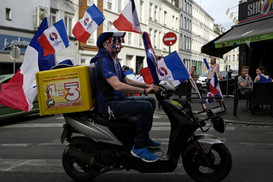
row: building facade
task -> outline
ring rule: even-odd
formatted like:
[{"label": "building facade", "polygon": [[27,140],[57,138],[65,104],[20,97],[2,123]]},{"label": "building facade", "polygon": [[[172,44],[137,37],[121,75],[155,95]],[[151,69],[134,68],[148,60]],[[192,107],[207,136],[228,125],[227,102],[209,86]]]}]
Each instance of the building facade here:
[{"label": "building facade", "polygon": [[[56,54],[56,60],[59,61],[66,58],[69,58],[77,60],[78,59],[77,54],[77,43],[76,39],[72,35],[72,26],[78,17],[77,16],[78,5],[76,0],[72,1],[61,0],[57,1],[53,0],[9,0],[11,1],[0,0],[1,5],[0,10],[0,74],[5,74],[13,72],[13,65],[14,63],[17,71],[24,60],[24,54],[26,49],[33,37],[44,17],[49,17],[49,24],[52,25],[61,19],[64,19],[65,24],[70,41],[70,45],[68,48],[61,51]],[[11,48],[15,46],[19,47],[21,53],[18,59],[14,61],[10,56]]]},{"label": "building facade", "polygon": [[[12,0],[8,1],[0,0],[1,4],[0,29],[0,74],[11,73],[14,61],[9,57],[11,47],[17,45],[21,50],[21,54],[16,63],[16,69],[19,68],[23,60],[25,50],[42,20],[45,16],[49,16],[52,25],[63,18],[65,23],[70,42],[70,46],[68,48],[56,53],[56,60],[60,61],[67,58],[74,59],[77,65],[89,65],[90,59],[94,57],[98,50],[96,46],[96,42],[99,35],[103,32],[113,27],[113,23],[118,17],[127,4],[129,0],[61,0],[57,1],[53,0],[22,0],[19,2]],[[142,31],[148,32],[156,55],[161,56],[167,56],[169,52],[177,51],[188,69],[193,65],[197,66],[196,76],[207,70],[203,62],[203,58],[209,59],[209,55],[201,54],[201,47],[222,33],[219,29],[215,28],[214,21],[201,7],[192,0],[135,0],[136,8]],[[146,55],[141,34],[126,32],[124,47],[120,53],[118,58],[122,65],[126,65],[132,68],[137,74],[141,68],[147,66],[146,59]],[[86,43],[82,43],[76,40],[72,33],[72,28],[80,18],[82,18],[87,8],[94,4],[99,8],[105,16],[105,20],[91,36]],[[163,44],[163,37],[167,32],[174,32],[177,36],[177,42],[170,47]],[[231,60],[234,56],[226,56],[227,60],[218,59],[220,64],[220,69],[225,70],[228,68],[233,69]],[[226,63],[231,63],[227,66],[223,65]]]}]

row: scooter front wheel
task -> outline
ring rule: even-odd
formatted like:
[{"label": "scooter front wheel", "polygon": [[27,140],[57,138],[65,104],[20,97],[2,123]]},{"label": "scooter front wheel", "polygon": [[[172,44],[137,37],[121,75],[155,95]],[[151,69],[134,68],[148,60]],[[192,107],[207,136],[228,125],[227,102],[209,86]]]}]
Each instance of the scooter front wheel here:
[{"label": "scooter front wheel", "polygon": [[188,175],[197,181],[204,182],[215,182],[220,181],[226,177],[229,173],[231,169],[232,163],[232,158],[230,152],[224,144],[217,144],[213,145],[210,152],[206,154],[207,159],[210,161],[210,165],[207,165],[200,153],[193,145],[189,148],[183,156],[183,162],[184,168]]},{"label": "scooter front wheel", "polygon": [[77,159],[77,157],[73,157],[73,155],[69,154],[73,152],[71,151],[76,149],[76,150],[80,152],[85,152],[91,154],[95,152],[96,148],[94,145],[92,145],[91,141],[83,137],[78,137],[73,139],[71,143],[68,145],[64,151],[62,159],[63,167],[67,174],[72,178],[77,181],[82,181],[80,182],[89,181],[92,179],[97,176],[101,169],[102,168],[96,165],[92,165],[84,162]]}]

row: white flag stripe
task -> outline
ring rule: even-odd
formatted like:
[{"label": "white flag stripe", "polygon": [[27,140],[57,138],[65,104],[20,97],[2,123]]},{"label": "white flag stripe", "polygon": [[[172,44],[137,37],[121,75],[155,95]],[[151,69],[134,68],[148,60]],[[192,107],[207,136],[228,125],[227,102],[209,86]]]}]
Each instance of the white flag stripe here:
[{"label": "white flag stripe", "polygon": [[[89,13],[86,11],[83,18],[79,20],[79,21],[86,30],[88,32],[91,34],[95,31],[98,27],[97,23],[94,21],[93,20]],[[90,19],[87,25],[86,26],[84,22],[86,18]]]}]

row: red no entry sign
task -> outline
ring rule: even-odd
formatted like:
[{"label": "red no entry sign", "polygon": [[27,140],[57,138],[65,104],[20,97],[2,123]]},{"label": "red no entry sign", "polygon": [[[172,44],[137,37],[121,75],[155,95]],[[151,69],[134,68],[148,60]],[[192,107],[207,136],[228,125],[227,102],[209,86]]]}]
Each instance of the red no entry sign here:
[{"label": "red no entry sign", "polygon": [[172,32],[170,32],[166,33],[163,37],[163,43],[167,46],[171,46],[176,43],[177,38],[176,34]]}]

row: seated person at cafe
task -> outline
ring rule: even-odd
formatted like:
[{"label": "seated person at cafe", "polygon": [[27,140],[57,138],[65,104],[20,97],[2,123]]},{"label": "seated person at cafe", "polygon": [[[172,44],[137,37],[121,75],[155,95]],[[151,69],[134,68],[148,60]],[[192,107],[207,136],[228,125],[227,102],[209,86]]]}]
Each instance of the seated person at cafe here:
[{"label": "seated person at cafe", "polygon": [[250,76],[249,75],[249,67],[247,66],[243,66],[241,71],[241,75],[238,78],[238,87],[240,91],[243,96],[250,96],[253,83],[253,82]]},{"label": "seated person at cafe", "polygon": [[266,75],[264,74],[265,70],[263,66],[259,66],[258,68],[257,66],[256,73],[257,75],[254,80],[254,83],[259,82],[272,82],[272,78],[268,75]]}]

